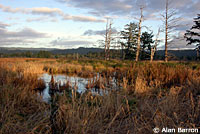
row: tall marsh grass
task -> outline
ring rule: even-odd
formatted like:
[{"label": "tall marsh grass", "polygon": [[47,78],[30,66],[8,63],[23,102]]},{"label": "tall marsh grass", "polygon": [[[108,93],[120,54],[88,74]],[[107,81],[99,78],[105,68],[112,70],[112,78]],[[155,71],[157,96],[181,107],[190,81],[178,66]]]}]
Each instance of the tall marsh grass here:
[{"label": "tall marsh grass", "polygon": [[[165,127],[172,128],[176,128],[180,127],[187,128],[200,128],[200,70],[197,68],[194,69],[187,65],[177,64],[173,66],[161,63],[129,63],[122,66],[118,65],[122,63],[116,63],[117,66],[107,64],[102,62],[101,65],[103,69],[97,69],[91,64],[58,62],[55,60],[47,61],[38,59],[33,61],[33,59],[4,59],[0,59],[0,134],[56,134],[91,134],[96,133],[119,134],[149,134],[153,133],[152,129],[156,127],[161,128]],[[38,79],[38,75],[46,71],[50,73],[67,73],[65,69],[75,69],[68,72],[78,74],[82,72],[86,74],[93,72],[100,71],[100,76],[104,83],[109,81],[109,78],[112,76],[118,84],[120,88],[112,90],[103,95],[93,95],[90,89],[84,93],[79,95],[75,93],[75,86],[70,88],[71,92],[64,91],[61,95],[53,94],[49,103],[44,102],[33,89],[41,87],[44,84]],[[50,68],[56,71],[50,72]]]}]

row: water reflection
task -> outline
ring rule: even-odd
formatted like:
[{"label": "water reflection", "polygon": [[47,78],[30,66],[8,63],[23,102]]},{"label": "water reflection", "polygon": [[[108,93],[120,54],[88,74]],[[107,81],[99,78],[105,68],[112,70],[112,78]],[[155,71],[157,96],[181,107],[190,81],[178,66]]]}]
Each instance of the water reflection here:
[{"label": "water reflection", "polygon": [[[73,88],[74,87],[76,83],[77,88],[78,86],[77,92],[82,93],[86,91],[86,87],[85,89],[88,79],[91,79],[89,78],[82,78],[74,76],[58,75],[53,75],[54,79],[55,82],[60,84],[61,86],[66,83],[68,82],[66,81],[70,81],[70,82]],[[48,102],[51,96],[50,97],[49,91],[50,87],[49,86],[50,81],[51,83],[51,78],[52,76],[48,74],[44,74],[39,78],[43,80],[44,80],[46,87],[43,92],[42,95],[43,100],[47,102]]]},{"label": "water reflection", "polygon": [[[76,86],[77,88],[77,92],[81,94],[85,92],[87,90],[92,91],[90,92],[94,95],[102,95],[108,93],[108,91],[114,89],[115,91],[118,87],[116,83],[115,82],[114,78],[108,78],[110,79],[102,78],[99,74],[93,78],[83,78],[75,76],[71,76],[56,74],[58,75],[53,75],[54,81],[55,83],[59,83],[60,86],[62,86],[68,82],[70,82],[71,86],[74,87]],[[51,97],[49,90],[50,90],[50,85],[49,87],[52,77],[52,75],[45,73],[38,79],[40,79],[44,80],[46,87],[42,93],[41,96],[45,102],[49,102],[49,101]],[[95,85],[97,83],[101,83],[98,85],[103,85],[99,87]],[[88,87],[91,83],[94,85],[90,86],[92,88],[88,88]],[[106,87],[106,91],[105,89]]]}]

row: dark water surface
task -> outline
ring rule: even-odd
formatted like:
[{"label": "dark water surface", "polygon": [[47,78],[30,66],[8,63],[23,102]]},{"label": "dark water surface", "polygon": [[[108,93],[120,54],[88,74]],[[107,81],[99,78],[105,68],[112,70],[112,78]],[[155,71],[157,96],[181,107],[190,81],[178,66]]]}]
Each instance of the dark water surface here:
[{"label": "dark water surface", "polygon": [[[82,93],[86,91],[86,87],[85,89],[87,82],[88,84],[88,78],[82,78],[74,76],[70,76],[62,75],[58,74],[60,75],[52,75],[54,76],[54,80],[57,84],[57,82],[61,84],[62,86],[65,83],[67,83],[67,81],[71,81],[70,82],[72,86],[72,88],[75,84],[75,82],[78,88],[77,91],[80,93]],[[41,95],[42,95],[43,100],[47,102],[48,102],[51,96],[50,97],[49,90],[49,84],[51,80],[51,78],[52,76],[46,73],[42,75],[39,79],[40,79],[44,80],[46,87]]]},{"label": "dark water surface", "polygon": [[[90,80],[90,82],[97,78],[98,76],[99,78],[99,75],[94,77],[95,78],[83,78],[76,76],[70,76],[59,74],[55,75],[53,75],[54,79],[54,80],[56,83],[60,83],[60,85],[62,85],[68,82],[68,81],[70,82],[72,87],[77,86],[77,92],[81,93],[80,94],[84,93],[84,92],[89,89],[86,89],[86,86]],[[52,75],[46,73],[42,75],[39,79],[40,79],[44,80],[46,87],[42,93],[40,95],[45,102],[50,102],[48,101],[52,98],[51,97],[49,93],[49,84],[51,81]],[[108,90],[105,90],[101,89],[97,91],[97,90],[93,88],[93,89],[89,90],[93,93],[92,94],[96,95],[94,94],[102,95],[108,92]],[[112,86],[111,87],[115,89],[117,88],[116,84],[112,78],[110,81],[110,82]],[[102,78],[101,80],[103,80]]]}]

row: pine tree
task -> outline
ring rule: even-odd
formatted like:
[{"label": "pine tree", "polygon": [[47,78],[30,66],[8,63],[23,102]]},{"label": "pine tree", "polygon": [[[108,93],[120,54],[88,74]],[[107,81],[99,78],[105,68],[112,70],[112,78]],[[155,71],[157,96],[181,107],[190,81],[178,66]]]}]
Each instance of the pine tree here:
[{"label": "pine tree", "polygon": [[150,54],[151,50],[151,44],[154,43],[153,38],[154,34],[153,36],[153,33],[144,32],[143,34],[142,32],[141,39],[141,59],[144,60],[147,56],[148,51]]},{"label": "pine tree", "polygon": [[125,49],[125,59],[133,59],[135,57],[135,53],[137,48],[137,43],[138,29],[138,25],[136,24],[131,22],[130,24],[125,25],[124,31],[121,31],[122,40],[121,43]]},{"label": "pine tree", "polygon": [[200,59],[199,55],[200,45],[200,15],[199,13],[195,19],[194,17],[194,22],[195,24],[189,29],[191,30],[187,30],[185,34],[186,41],[189,43],[186,45],[192,45],[192,44],[196,45],[197,55],[197,60],[198,60]]}]

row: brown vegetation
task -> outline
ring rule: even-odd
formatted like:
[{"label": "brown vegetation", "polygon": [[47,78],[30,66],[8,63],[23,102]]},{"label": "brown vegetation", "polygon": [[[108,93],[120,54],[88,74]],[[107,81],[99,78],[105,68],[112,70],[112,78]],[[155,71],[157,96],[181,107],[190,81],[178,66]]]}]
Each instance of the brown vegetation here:
[{"label": "brown vegetation", "polygon": [[[154,127],[164,128],[162,127],[175,128],[180,127],[187,128],[200,128],[200,70],[198,64],[192,63],[153,63],[144,62],[138,63],[121,63],[113,60],[112,65],[98,61],[89,64],[89,61],[85,61],[85,64],[62,61],[51,60],[49,61],[38,59],[0,59],[0,133],[5,134],[19,134],[23,133],[38,134],[45,133],[43,134],[53,133],[57,134],[72,133],[76,134],[83,133],[87,134],[100,133],[111,133],[122,134],[127,133],[132,134],[151,134]],[[77,75],[91,71],[93,75],[98,72],[100,73],[99,77],[94,78],[88,85],[88,90],[84,93],[80,95],[76,94],[77,86],[71,86],[70,81],[62,87],[60,87],[63,93],[53,95],[49,104],[43,101],[33,89],[44,88],[42,82],[38,79],[38,75],[46,71],[50,73],[67,73],[66,68],[72,74]],[[91,84],[95,84],[100,88],[104,87],[108,92],[102,96],[92,94],[90,88]],[[114,79],[119,88],[108,87],[111,77]],[[53,72],[49,71],[53,67]],[[97,64],[101,66],[101,70]],[[120,66],[118,64],[124,64]]]}]

